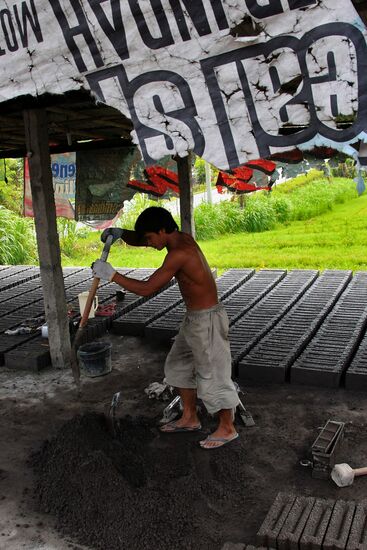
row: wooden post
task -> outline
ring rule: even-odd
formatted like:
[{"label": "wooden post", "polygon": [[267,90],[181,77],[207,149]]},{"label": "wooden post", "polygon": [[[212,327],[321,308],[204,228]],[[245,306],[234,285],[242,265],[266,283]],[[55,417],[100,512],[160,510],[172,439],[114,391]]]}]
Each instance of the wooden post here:
[{"label": "wooden post", "polygon": [[208,204],[212,204],[213,200],[212,201],[211,181],[211,169],[210,165],[207,161],[203,161],[205,162],[205,178],[206,184],[207,200]]},{"label": "wooden post", "polygon": [[190,151],[187,156],[182,158],[177,156],[176,159],[178,170],[178,177],[180,193],[180,208],[181,230],[191,235],[195,239],[195,229],[193,211],[192,173],[192,154]]},{"label": "wooden post", "polygon": [[38,251],[46,320],[48,327],[48,335],[52,365],[57,368],[70,367],[70,360],[71,346],[63,277],[59,241],[56,220],[56,214],[48,139],[47,115],[45,109],[31,109],[23,112],[32,197],[36,231]]}]

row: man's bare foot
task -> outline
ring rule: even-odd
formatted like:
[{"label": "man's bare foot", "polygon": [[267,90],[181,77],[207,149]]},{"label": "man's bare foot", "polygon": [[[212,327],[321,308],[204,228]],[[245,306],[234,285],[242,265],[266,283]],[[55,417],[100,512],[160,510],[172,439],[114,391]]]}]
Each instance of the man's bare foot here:
[{"label": "man's bare foot", "polygon": [[195,414],[191,415],[183,415],[182,417],[175,421],[170,422],[161,427],[160,430],[165,433],[172,433],[181,431],[197,431],[201,429],[201,424],[197,416],[195,410]]},{"label": "man's bare foot", "polygon": [[218,435],[218,430],[210,435],[205,439],[199,442],[201,447],[205,449],[213,449],[221,447],[233,441],[239,437],[239,433],[235,432],[229,435],[221,435],[223,436]]}]

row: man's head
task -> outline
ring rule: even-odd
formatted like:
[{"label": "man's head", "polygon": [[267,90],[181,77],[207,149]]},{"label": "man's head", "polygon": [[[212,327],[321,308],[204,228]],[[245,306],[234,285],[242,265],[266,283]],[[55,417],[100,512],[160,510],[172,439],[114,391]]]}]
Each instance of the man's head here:
[{"label": "man's head", "polygon": [[[140,238],[148,238],[148,245],[160,249],[166,245],[161,246],[156,242],[159,236],[163,234],[170,234],[179,229],[170,212],[161,207],[149,207],[140,214],[137,219],[135,225],[135,230]],[[149,242],[152,238],[154,242]],[[157,234],[157,238],[153,234]]]}]

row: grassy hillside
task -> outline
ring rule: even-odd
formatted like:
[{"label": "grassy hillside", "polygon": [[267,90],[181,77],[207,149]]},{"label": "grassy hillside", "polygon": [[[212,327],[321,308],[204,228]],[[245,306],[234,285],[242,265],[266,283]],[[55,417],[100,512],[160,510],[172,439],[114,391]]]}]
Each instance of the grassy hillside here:
[{"label": "grassy hillside", "polygon": [[[210,240],[199,242],[212,267],[217,267],[220,272],[233,267],[320,269],[342,269],[367,270],[367,193],[360,197],[354,198],[343,204],[336,204],[330,212],[302,221],[294,221],[271,230],[258,233],[239,233],[227,235]],[[114,244],[108,260],[115,266],[138,267],[159,267],[166,253],[150,249],[128,247],[123,244]],[[99,232],[88,235],[79,249],[79,253],[71,259],[64,259],[63,265],[88,265],[101,254],[102,245],[99,239]]]}]

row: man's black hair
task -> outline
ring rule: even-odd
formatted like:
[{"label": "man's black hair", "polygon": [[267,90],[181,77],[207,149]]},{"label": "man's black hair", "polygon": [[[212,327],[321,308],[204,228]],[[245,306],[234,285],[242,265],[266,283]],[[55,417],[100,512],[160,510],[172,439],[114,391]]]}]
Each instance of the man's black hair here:
[{"label": "man's black hair", "polygon": [[143,237],[145,233],[150,232],[159,233],[160,230],[164,229],[167,233],[171,233],[176,230],[178,230],[178,226],[169,211],[161,207],[153,207],[146,208],[138,217],[135,224],[135,230],[140,237]]}]

